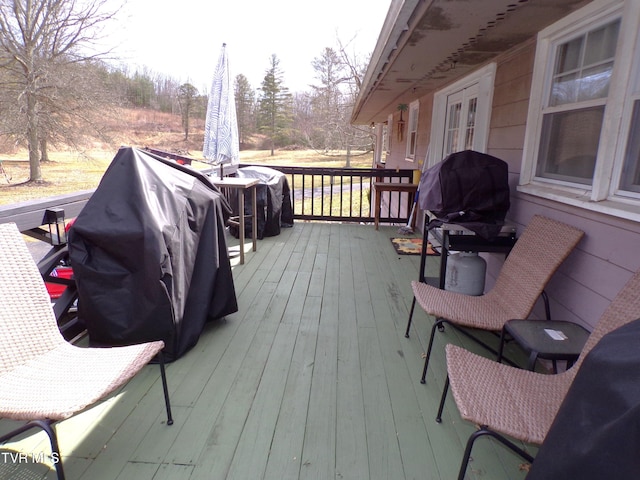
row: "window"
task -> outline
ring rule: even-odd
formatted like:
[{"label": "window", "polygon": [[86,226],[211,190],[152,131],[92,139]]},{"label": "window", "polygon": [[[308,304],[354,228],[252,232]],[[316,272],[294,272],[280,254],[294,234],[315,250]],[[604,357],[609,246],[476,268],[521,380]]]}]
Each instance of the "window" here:
[{"label": "window", "polygon": [[447,97],[447,117],[445,123],[446,127],[444,142],[443,158],[452,153],[474,148],[475,132],[476,127],[475,122],[477,112],[478,100],[478,84],[475,83],[459,91],[455,92]]},{"label": "window", "polygon": [[576,183],[591,184],[593,177],[604,111],[604,106],[547,114],[543,118],[539,157],[536,172],[539,177],[558,179]]},{"label": "window", "polygon": [[635,0],[596,0],[539,33],[527,125],[527,130],[519,190],[565,203],[609,214],[640,220],[640,98],[640,38],[637,34],[640,24],[640,4]]},{"label": "window", "polygon": [[620,183],[619,187],[620,193],[625,192],[631,192],[640,193],[640,100],[633,101],[633,111],[624,162],[622,168],[622,175],[620,175]]},{"label": "window", "polygon": [[412,161],[415,159],[415,155],[417,143],[417,136],[418,112],[419,102],[417,101],[410,104],[409,109],[408,129],[406,151],[406,159]]},{"label": "window", "polygon": [[385,154],[385,157],[388,157],[390,155],[392,143],[392,136],[393,114],[389,114],[387,120],[384,125],[384,141],[383,150]]},{"label": "window", "polygon": [[452,153],[468,149],[485,152],[488,139],[488,126],[490,122],[493,87],[496,68],[496,64],[492,63],[476,71],[435,94],[432,120],[431,141],[429,148],[429,165],[433,165]]},{"label": "window", "polygon": [[631,79],[630,95],[626,98],[624,104],[627,111],[623,115],[623,129],[620,136],[626,140],[619,150],[621,152],[618,162],[614,165],[614,169],[612,194],[627,199],[637,204],[640,199],[640,37],[635,50],[635,59],[634,72]]},{"label": "window", "polygon": [[554,70],[550,80],[550,88],[547,101],[542,113],[542,126],[536,176],[589,185],[592,183],[599,144],[599,140],[614,62],[620,20],[616,19],[603,26],[598,26],[572,39],[559,44],[555,49]]}]

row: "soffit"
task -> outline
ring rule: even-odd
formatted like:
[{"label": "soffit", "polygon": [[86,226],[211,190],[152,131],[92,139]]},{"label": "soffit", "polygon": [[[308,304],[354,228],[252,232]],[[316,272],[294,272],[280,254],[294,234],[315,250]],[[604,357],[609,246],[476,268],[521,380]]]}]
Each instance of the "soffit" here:
[{"label": "soffit", "polygon": [[500,54],[533,37],[542,29],[591,1],[589,0],[423,0],[413,1],[399,0],[392,3],[366,74],[352,117],[353,124],[367,124],[386,121],[388,115],[396,110],[398,104],[408,103],[461,77]]}]

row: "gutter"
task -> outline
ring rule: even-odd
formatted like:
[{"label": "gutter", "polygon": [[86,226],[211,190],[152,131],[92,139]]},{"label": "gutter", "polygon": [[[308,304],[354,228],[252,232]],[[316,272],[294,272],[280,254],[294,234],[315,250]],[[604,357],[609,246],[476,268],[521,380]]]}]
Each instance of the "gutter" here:
[{"label": "gutter", "polygon": [[409,31],[409,23],[420,2],[431,4],[433,0],[392,0],[391,4],[365,74],[361,88],[355,103],[351,118],[353,124],[361,109],[384,75],[386,69],[391,63],[391,59],[398,49],[400,40],[405,32]]}]

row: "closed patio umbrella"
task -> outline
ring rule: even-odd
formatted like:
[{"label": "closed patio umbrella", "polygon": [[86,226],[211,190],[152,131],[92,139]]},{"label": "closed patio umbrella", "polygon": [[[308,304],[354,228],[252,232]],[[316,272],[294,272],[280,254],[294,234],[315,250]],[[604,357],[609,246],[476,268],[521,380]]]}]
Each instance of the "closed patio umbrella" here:
[{"label": "closed patio umbrella", "polygon": [[217,66],[215,70],[208,102],[204,139],[203,154],[208,163],[221,166],[221,174],[223,164],[235,165],[239,163],[239,139],[234,94],[226,49],[226,44],[223,43]]}]

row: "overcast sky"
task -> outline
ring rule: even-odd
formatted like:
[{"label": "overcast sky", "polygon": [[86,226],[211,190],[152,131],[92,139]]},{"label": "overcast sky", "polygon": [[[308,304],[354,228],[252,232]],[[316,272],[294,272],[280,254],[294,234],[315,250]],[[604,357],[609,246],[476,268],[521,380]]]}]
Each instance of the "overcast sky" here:
[{"label": "overcast sky", "polygon": [[224,1],[198,0],[128,0],[120,15],[119,27],[109,34],[109,39],[118,45],[117,52],[119,57],[133,68],[145,66],[154,72],[165,74],[182,82],[188,81],[203,92],[208,91],[222,44],[226,43],[232,75],[245,74],[253,88],[259,87],[268,68],[271,55],[276,54],[279,59],[285,85],[292,92],[308,90],[308,85],[314,83],[313,59],[320,56],[325,47],[336,47],[338,37],[344,43],[351,42],[350,47],[363,59],[373,51],[391,0],[324,0],[320,2],[306,2],[298,0],[228,0]]}]

